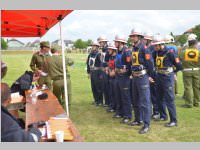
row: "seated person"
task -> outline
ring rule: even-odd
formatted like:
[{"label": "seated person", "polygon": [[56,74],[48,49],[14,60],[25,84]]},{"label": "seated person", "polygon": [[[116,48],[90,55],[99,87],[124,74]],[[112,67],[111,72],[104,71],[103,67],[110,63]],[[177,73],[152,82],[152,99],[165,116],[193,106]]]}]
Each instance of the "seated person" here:
[{"label": "seated person", "polygon": [[32,81],[33,82],[38,80],[40,76],[38,72],[26,71],[25,72],[25,73],[16,80],[15,83],[12,84],[11,89],[11,93],[19,92],[20,95],[25,96],[25,91],[30,89],[32,85]]},{"label": "seated person", "polygon": [[41,132],[36,128],[29,128],[28,131],[23,130],[19,124],[18,120],[13,116],[10,114],[6,108],[10,102],[11,100],[11,93],[10,89],[6,83],[1,83],[1,88],[0,86],[1,94],[1,141],[4,142],[36,142],[40,140],[41,136]]}]

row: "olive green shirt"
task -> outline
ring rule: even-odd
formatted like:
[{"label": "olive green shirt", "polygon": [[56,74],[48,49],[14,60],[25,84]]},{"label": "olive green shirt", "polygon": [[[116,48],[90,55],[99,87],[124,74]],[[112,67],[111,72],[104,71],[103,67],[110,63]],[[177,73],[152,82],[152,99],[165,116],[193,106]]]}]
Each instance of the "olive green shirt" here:
[{"label": "olive green shirt", "polygon": [[[197,62],[191,61],[186,61],[185,55],[186,53],[187,48],[189,50],[191,49],[195,49],[191,47],[188,48],[187,47],[186,49],[181,51],[179,55],[180,57],[181,62],[182,60],[182,65],[183,69],[190,68],[200,68],[200,52],[198,49],[199,57]],[[189,71],[185,72],[183,73],[192,73]],[[199,73],[199,71],[195,71],[198,73]]]},{"label": "olive green shirt", "polygon": [[47,72],[47,71],[46,56],[40,53],[40,52],[36,52],[38,53],[33,54],[30,65],[30,68],[34,71],[41,70],[45,72]]},{"label": "olive green shirt", "polygon": [[[47,57],[48,73],[50,76],[52,80],[54,80],[58,77],[63,77],[63,69],[62,56],[60,55],[54,55],[50,57]],[[68,66],[70,66],[74,64],[74,61],[72,59],[68,58],[66,58],[66,72],[68,73],[67,65]]]}]

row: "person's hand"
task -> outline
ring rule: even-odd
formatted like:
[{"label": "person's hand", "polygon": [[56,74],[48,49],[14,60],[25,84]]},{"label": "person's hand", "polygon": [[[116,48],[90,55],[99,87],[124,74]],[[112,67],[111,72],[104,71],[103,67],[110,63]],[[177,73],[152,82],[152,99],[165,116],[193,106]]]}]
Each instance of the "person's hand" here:
[{"label": "person's hand", "polygon": [[115,75],[115,71],[113,70],[109,72],[109,75],[112,77],[116,76]]},{"label": "person's hand", "polygon": [[178,75],[174,74],[174,80],[177,80],[177,76]]},{"label": "person's hand", "polygon": [[35,73],[34,72],[33,78],[33,82],[37,81],[40,77],[40,75]]},{"label": "person's hand", "polygon": [[35,73],[41,75],[41,74],[43,71],[38,69]]},{"label": "person's hand", "polygon": [[155,82],[153,78],[151,77],[149,77],[149,79],[150,83],[154,83]]}]

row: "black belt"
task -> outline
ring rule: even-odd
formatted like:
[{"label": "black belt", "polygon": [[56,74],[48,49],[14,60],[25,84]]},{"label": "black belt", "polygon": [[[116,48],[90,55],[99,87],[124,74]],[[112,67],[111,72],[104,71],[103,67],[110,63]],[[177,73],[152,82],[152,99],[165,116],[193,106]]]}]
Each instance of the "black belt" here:
[{"label": "black belt", "polygon": [[102,70],[102,67],[94,67],[90,68],[91,71],[100,70]]}]

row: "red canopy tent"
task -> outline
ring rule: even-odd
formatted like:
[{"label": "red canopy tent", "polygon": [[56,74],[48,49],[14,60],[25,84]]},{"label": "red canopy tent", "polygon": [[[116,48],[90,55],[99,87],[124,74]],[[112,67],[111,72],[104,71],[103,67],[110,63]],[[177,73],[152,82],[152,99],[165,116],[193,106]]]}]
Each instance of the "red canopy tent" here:
[{"label": "red canopy tent", "polygon": [[60,36],[62,47],[63,68],[64,74],[65,95],[66,103],[66,110],[68,117],[69,115],[68,104],[67,85],[65,60],[64,45],[62,37],[61,22],[64,18],[65,17],[73,11],[74,10],[1,10],[1,37],[41,37],[52,27],[59,22],[60,28]]},{"label": "red canopy tent", "polygon": [[66,16],[72,12],[72,10],[2,10],[1,13],[1,36],[4,37],[41,37],[52,27],[60,21]]}]

